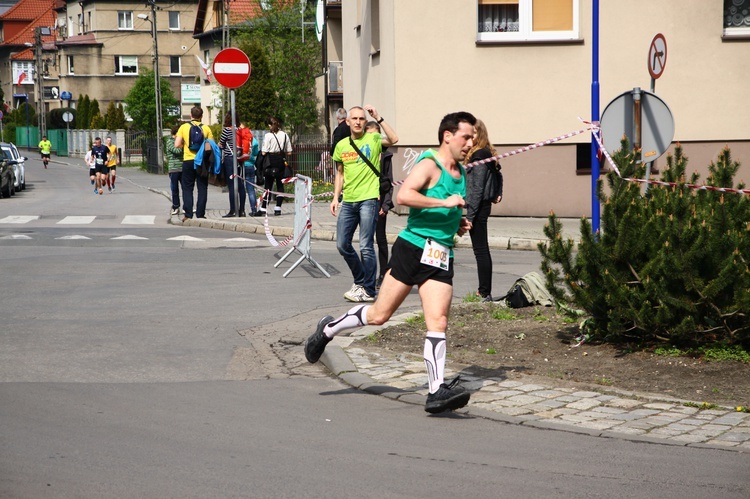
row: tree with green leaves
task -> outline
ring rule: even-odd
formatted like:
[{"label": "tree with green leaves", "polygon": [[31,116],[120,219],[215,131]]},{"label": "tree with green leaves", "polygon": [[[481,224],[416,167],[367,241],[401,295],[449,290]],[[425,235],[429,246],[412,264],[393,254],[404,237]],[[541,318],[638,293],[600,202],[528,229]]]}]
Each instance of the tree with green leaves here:
[{"label": "tree with green leaves", "polygon": [[[154,83],[154,71],[146,69],[137,77],[133,86],[124,100],[124,102],[132,119],[132,124],[135,129],[156,133],[156,103]],[[179,101],[175,96],[167,80],[160,77],[160,86],[162,105],[162,116],[167,116],[166,108],[170,107],[179,106]]]},{"label": "tree with green leaves", "polygon": [[122,103],[118,103],[117,108],[116,122],[115,123],[118,129],[122,129],[126,128],[127,123]]},{"label": "tree with green leaves", "polygon": [[97,99],[92,99],[89,108],[89,120],[91,128],[99,128],[93,125],[94,118],[98,115],[101,117],[101,113],[99,104]]},{"label": "tree with green leaves", "polygon": [[[262,16],[248,21],[237,33],[234,39],[236,44],[241,44],[246,41],[258,43],[266,54],[270,75],[270,88],[265,86],[257,90],[263,92],[264,101],[275,100],[271,113],[279,118],[293,137],[318,128],[318,101],[315,90],[315,78],[321,68],[321,49],[320,44],[312,32],[302,40],[299,5],[297,2],[282,2],[278,0],[269,0]],[[305,17],[312,19],[313,13],[310,7],[306,6]],[[255,78],[255,65],[251,78]]]},{"label": "tree with green leaves", "polygon": [[265,129],[267,117],[275,112],[276,97],[273,88],[268,60],[261,43],[257,40],[244,39],[238,42],[236,46],[246,54],[251,62],[252,68],[252,73],[247,83],[236,90],[236,109],[247,126],[252,129]]},{"label": "tree with green leaves", "polygon": [[[750,237],[747,224],[750,219],[750,199],[740,194],[691,189],[684,184],[698,184],[699,176],[695,172],[686,180],[687,158],[678,144],[662,173],[662,180],[675,184],[668,187],[652,187],[643,195],[640,185],[617,176],[614,172],[607,175],[608,194],[604,192],[603,183],[599,181],[598,196],[603,205],[600,233],[592,234],[590,223],[584,218],[581,223],[581,239],[576,253],[573,241],[563,240],[561,224],[552,213],[545,231],[549,243],[539,245],[548,288],[558,301],[584,310],[591,318],[586,322],[587,332],[596,339],[645,345],[656,342],[689,347],[719,342],[750,347]],[[725,148],[709,166],[707,185],[732,189],[739,164],[731,159],[730,151]],[[646,171],[624,140],[621,148],[613,157],[624,178],[642,178]]]},{"label": "tree with green leaves", "polygon": [[79,97],[77,109],[78,109],[77,120],[76,127],[80,129],[88,129],[90,121],[90,114],[89,110],[90,106],[90,101],[88,95],[84,95]]}]

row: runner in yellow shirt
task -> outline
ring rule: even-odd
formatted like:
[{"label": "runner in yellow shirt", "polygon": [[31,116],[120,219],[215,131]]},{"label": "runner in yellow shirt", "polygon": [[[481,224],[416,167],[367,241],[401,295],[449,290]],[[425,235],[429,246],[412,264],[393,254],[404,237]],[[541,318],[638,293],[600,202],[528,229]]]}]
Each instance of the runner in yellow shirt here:
[{"label": "runner in yellow shirt", "polygon": [[106,146],[109,150],[109,159],[107,163],[108,170],[107,183],[109,192],[115,191],[116,168],[119,163],[117,152],[117,146],[112,144],[112,140],[111,137],[107,137],[106,142]]},{"label": "runner in yellow shirt", "polygon": [[40,151],[42,160],[44,164],[44,168],[47,169],[50,158],[52,145],[48,139],[46,135],[44,135],[38,145]]}]

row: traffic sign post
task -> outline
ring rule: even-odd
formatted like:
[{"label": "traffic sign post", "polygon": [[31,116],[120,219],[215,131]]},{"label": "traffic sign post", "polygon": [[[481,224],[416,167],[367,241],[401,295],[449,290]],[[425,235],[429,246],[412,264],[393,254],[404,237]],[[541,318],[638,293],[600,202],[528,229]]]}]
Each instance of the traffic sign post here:
[{"label": "traffic sign post", "polygon": [[[237,160],[238,156],[236,127],[235,96],[235,89],[240,87],[246,83],[249,78],[251,71],[251,65],[248,56],[242,51],[232,47],[221,50],[215,57],[212,66],[212,72],[217,82],[221,85],[230,89],[230,99],[232,130],[232,136],[234,145],[233,164],[233,175],[235,216],[239,218],[240,212],[239,208],[238,169]],[[250,207],[251,211],[255,207]]]},{"label": "traffic sign post", "polygon": [[[648,69],[651,76],[651,82],[650,91],[654,94],[656,80],[662,75],[666,64],[667,56],[667,46],[665,37],[659,32],[652,40],[650,45],[648,57]],[[645,177],[646,180],[650,179],[653,162],[653,160],[647,163]],[[645,191],[647,192],[649,187],[649,183],[645,183]]]},{"label": "traffic sign post", "polygon": [[665,37],[660,33],[655,35],[651,42],[648,57],[648,69],[651,76],[651,92],[654,92],[655,88],[655,80],[661,76],[665,68],[667,57],[667,47]]},{"label": "traffic sign post", "polygon": [[600,122],[602,138],[605,148],[609,151],[618,150],[621,138],[624,134],[633,146],[638,150],[637,162],[647,161],[646,180],[650,175],[651,163],[665,152],[669,148],[674,136],[674,121],[671,111],[664,101],[652,93],[636,88],[631,91],[625,92],[611,101],[604,110]]}]

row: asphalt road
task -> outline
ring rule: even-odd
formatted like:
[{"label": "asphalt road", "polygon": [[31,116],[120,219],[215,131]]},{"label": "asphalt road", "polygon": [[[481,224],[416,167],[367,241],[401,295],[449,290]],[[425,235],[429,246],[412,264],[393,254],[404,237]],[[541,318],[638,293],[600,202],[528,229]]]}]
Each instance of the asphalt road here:
[{"label": "asphalt road", "polygon": [[[122,169],[115,194],[94,195],[82,166],[53,165],[47,172],[34,159],[27,165],[28,190],[10,199],[0,199],[0,475],[0,497],[433,497],[450,495],[474,497],[748,497],[749,455],[735,452],[644,443],[533,429],[456,415],[428,417],[420,407],[358,392],[304,361],[300,345],[321,315],[341,313],[349,307],[340,296],[351,284],[345,264],[331,242],[313,241],[313,255],[333,275],[329,280],[307,263],[283,279],[287,263],[272,267],[285,251],[271,247],[264,238],[167,225],[168,201],[127,181],[127,169]],[[534,252],[495,252],[495,279],[500,290],[539,264]],[[470,250],[457,251],[456,297],[463,297],[476,286]],[[25,223],[2,223],[9,217],[37,217]],[[419,305],[415,292],[407,299],[406,309]],[[90,224],[70,217],[95,216]]]}]

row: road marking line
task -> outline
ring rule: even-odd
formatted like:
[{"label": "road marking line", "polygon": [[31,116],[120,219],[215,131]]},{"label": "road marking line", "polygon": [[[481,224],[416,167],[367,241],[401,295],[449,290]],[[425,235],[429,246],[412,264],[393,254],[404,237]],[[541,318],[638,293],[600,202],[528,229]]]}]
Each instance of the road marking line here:
[{"label": "road marking line", "polygon": [[72,235],[68,236],[64,236],[55,239],[62,240],[90,240],[91,238],[81,235]]},{"label": "road marking line", "polygon": [[123,236],[116,237],[110,238],[113,240],[148,240],[148,238],[134,235],[125,235]]},{"label": "road marking line", "polygon": [[60,221],[56,223],[59,224],[82,225],[91,223],[95,220],[96,216],[67,216]]},{"label": "road marking line", "polygon": [[190,236],[185,235],[181,236],[177,236],[172,238],[168,238],[167,240],[182,241],[204,241],[203,239],[197,238]]},{"label": "road marking line", "polygon": [[38,220],[40,216],[8,216],[0,220],[0,223],[5,224],[22,224],[27,223],[34,220]]},{"label": "road marking line", "polygon": [[149,215],[128,215],[123,218],[122,224],[145,225],[151,225],[155,224],[155,216]]},{"label": "road marking line", "polygon": [[13,235],[9,235],[1,237],[0,238],[1,239],[14,239],[12,240],[21,239],[31,239],[33,238],[27,235],[17,234],[11,234]]}]

